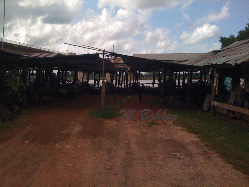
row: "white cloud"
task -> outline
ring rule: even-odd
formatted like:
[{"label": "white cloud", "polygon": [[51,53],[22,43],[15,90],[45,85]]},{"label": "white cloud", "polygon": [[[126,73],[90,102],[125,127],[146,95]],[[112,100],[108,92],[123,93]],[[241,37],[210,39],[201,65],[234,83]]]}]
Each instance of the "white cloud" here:
[{"label": "white cloud", "polygon": [[183,13],[184,18],[188,21],[190,20],[189,15],[187,13]]},{"label": "white cloud", "polygon": [[198,27],[192,32],[193,33],[184,31],[180,37],[182,39],[183,39],[185,44],[194,44],[204,40],[216,37],[219,35],[220,31],[219,27],[215,25],[205,24],[201,27]]},{"label": "white cloud", "polygon": [[177,41],[173,41],[166,49],[166,51],[170,53],[175,52],[179,49],[179,46]]},{"label": "white cloud", "polygon": [[124,52],[131,52],[135,43],[134,37],[138,35],[143,32],[143,31],[146,26],[147,17],[141,13],[137,13],[132,10],[126,10],[122,9],[118,10],[114,16],[113,12],[107,9],[103,9],[102,14],[92,14],[91,19],[86,19],[84,18],[70,28],[66,38],[66,42],[71,43],[79,44],[79,43],[101,48],[108,50],[112,50],[113,43],[115,46],[115,51],[119,53]]},{"label": "white cloud", "polygon": [[[20,1],[14,0],[10,0],[6,1],[6,22],[10,22],[18,18],[19,19],[32,19],[34,23],[37,19],[42,17],[44,23],[61,24],[67,24],[72,22],[78,14],[80,12],[81,8],[85,1],[86,0],[24,0]],[[0,14],[3,15],[3,9],[0,9]],[[1,7],[3,7],[3,1],[0,2]],[[1,18],[0,22],[2,25],[3,21]]]},{"label": "white cloud", "polygon": [[197,26],[207,23],[214,22],[218,22],[229,17],[229,2],[227,2],[222,8],[220,13],[217,13],[213,12],[208,15],[208,16],[203,18],[197,19],[197,21],[190,26],[194,26],[193,27]]},{"label": "white cloud", "polygon": [[115,6],[121,7],[127,9],[133,9],[144,10],[160,9],[173,8],[177,6],[182,6],[182,9],[184,9],[191,5],[191,4],[194,0],[153,0],[111,0],[113,1],[107,0],[98,0],[98,7],[102,8],[106,6],[110,6],[112,8],[117,7]]},{"label": "white cloud", "polygon": [[164,29],[160,29],[158,28],[153,31],[147,31],[149,30],[144,31],[144,34],[143,39],[147,42],[152,43],[161,42],[161,41],[166,39],[168,40],[170,39],[166,36],[168,35],[170,31],[165,31]]}]

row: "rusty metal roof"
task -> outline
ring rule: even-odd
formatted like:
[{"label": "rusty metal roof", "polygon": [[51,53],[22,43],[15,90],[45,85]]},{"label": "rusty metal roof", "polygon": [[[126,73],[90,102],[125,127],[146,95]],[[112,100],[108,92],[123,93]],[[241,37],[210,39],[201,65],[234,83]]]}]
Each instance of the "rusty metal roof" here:
[{"label": "rusty metal roof", "polygon": [[148,59],[152,60],[163,61],[174,61],[176,63],[181,63],[185,61],[192,60],[190,59],[196,58],[204,53],[162,53],[160,54],[135,54],[132,56],[136,57]]},{"label": "rusty metal roof", "polygon": [[33,58],[31,57],[41,58],[50,57],[54,57],[59,55],[59,53],[49,52],[51,53],[35,53],[21,54],[25,57],[30,57]]},{"label": "rusty metal roof", "polygon": [[193,59],[183,63],[187,65],[200,66],[206,66],[214,64],[219,64],[217,65],[224,64],[228,64],[233,65],[248,61],[249,57],[249,39],[247,40],[238,41],[226,47],[219,51],[213,51],[202,55],[194,59]]}]

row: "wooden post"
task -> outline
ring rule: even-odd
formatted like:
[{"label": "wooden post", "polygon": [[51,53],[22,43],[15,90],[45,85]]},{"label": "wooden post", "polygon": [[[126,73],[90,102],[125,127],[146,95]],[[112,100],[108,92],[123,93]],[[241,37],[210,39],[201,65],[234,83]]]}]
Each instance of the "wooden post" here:
[{"label": "wooden post", "polygon": [[200,71],[200,75],[199,79],[202,80],[202,76],[203,72],[202,73],[203,69],[201,67]]},{"label": "wooden post", "polygon": [[138,84],[140,80],[140,71],[137,73],[139,73],[138,78]]},{"label": "wooden post", "polygon": [[181,87],[180,82],[180,72],[179,70],[178,83],[178,87],[180,88]]},{"label": "wooden post", "polygon": [[131,70],[129,70],[128,72],[129,80],[128,78],[129,82],[129,94],[131,94]]},{"label": "wooden post", "polygon": [[193,72],[193,69],[191,67],[190,72],[190,85],[192,85]]},{"label": "wooden post", "polygon": [[128,70],[126,73],[126,88],[128,88]]},{"label": "wooden post", "polygon": [[74,71],[74,78],[73,82],[76,83],[78,80],[78,71]]},{"label": "wooden post", "polygon": [[154,88],[155,80],[155,70],[153,73],[153,81],[152,84]]},{"label": "wooden post", "polygon": [[123,78],[123,71],[119,71],[121,72],[121,88],[122,90]]},{"label": "wooden post", "polygon": [[160,83],[161,82],[160,69],[158,72],[158,82]]},{"label": "wooden post", "polygon": [[175,74],[174,78],[175,86],[177,85],[177,72],[175,72],[174,76]]},{"label": "wooden post", "polygon": [[133,73],[133,83],[134,85],[135,76],[133,71],[132,75]]},{"label": "wooden post", "polygon": [[215,67],[214,73],[213,76],[214,76],[212,85],[212,89],[211,102],[211,112],[215,117],[216,113],[216,109],[215,105],[212,104],[212,102],[216,100],[215,95],[216,97],[216,83],[217,79],[216,81],[217,68]]},{"label": "wooden post", "polygon": [[104,110],[105,96],[105,82],[103,79],[102,84],[102,91],[101,94],[102,92],[101,97],[102,110]]},{"label": "wooden post", "polygon": [[87,72],[87,81],[89,84],[89,74],[91,73]]},{"label": "wooden post", "polygon": [[94,73],[94,88],[96,84],[95,79],[95,70]]},{"label": "wooden post", "polygon": [[100,87],[100,72],[99,75],[98,87]]},{"label": "wooden post", "polygon": [[187,89],[187,99],[186,108],[189,108],[190,100],[189,102],[190,98],[190,88],[192,80],[192,72],[191,74],[192,70],[191,68],[189,71],[188,69],[188,74]]},{"label": "wooden post", "polygon": [[101,101],[102,105],[102,110],[104,110],[105,96],[105,88],[104,73],[104,58],[105,50],[103,50],[103,74],[102,89],[101,99],[102,103]]},{"label": "wooden post", "polygon": [[120,80],[120,71],[117,71],[117,88],[119,88]]},{"label": "wooden post", "polygon": [[183,76],[182,85],[186,84],[185,83],[185,71],[183,71]]},{"label": "wooden post", "polygon": [[206,75],[207,73],[206,69],[204,69],[204,80],[206,83]]},{"label": "wooden post", "polygon": [[164,73],[163,86],[163,103],[165,106],[166,102],[166,68],[164,68]]},{"label": "wooden post", "polygon": [[115,69],[115,90],[117,86],[117,71]]}]

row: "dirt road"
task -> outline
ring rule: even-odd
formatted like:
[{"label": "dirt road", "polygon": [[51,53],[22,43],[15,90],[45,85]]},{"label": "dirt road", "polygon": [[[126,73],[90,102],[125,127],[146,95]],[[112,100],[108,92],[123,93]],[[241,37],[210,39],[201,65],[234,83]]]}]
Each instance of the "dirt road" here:
[{"label": "dirt road", "polygon": [[[56,103],[37,108],[28,109],[13,123],[14,127],[0,136],[0,186],[12,187],[16,186],[20,187],[25,186],[43,187],[92,186],[163,186],[225,186],[238,187],[249,186],[249,177],[242,174],[223,161],[216,153],[205,148],[200,140],[195,136],[174,125],[170,120],[162,120],[156,121],[161,125],[154,125],[150,126],[147,120],[141,121],[141,115],[140,110],[149,109],[155,114],[159,111],[159,107],[151,105],[151,98],[144,95],[142,104],[138,102],[138,97],[134,96],[119,106],[120,109],[135,110],[132,121],[117,118],[109,120],[103,120],[89,117],[89,112],[99,104],[100,96],[88,96],[79,97],[75,100],[65,100],[60,104],[61,100]],[[108,96],[106,103],[114,104],[113,96]],[[116,101],[120,100],[121,96],[116,96]]]}]

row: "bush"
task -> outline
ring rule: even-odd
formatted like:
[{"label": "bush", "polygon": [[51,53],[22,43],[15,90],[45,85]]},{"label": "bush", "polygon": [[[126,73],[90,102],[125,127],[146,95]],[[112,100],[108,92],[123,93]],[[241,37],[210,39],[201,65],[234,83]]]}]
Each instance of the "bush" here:
[{"label": "bush", "polygon": [[121,115],[118,110],[117,108],[111,107],[106,107],[106,109],[105,107],[103,111],[102,109],[93,110],[90,114],[91,117],[95,117],[108,119],[117,117]]},{"label": "bush", "polygon": [[[7,72],[2,70],[0,73],[0,97],[1,99],[0,108],[10,110],[11,114],[12,113],[18,108],[22,105],[22,98],[23,94],[22,94],[25,89],[25,85],[21,79],[17,68],[15,68]],[[4,118],[2,117],[1,117],[2,119]]]}]

